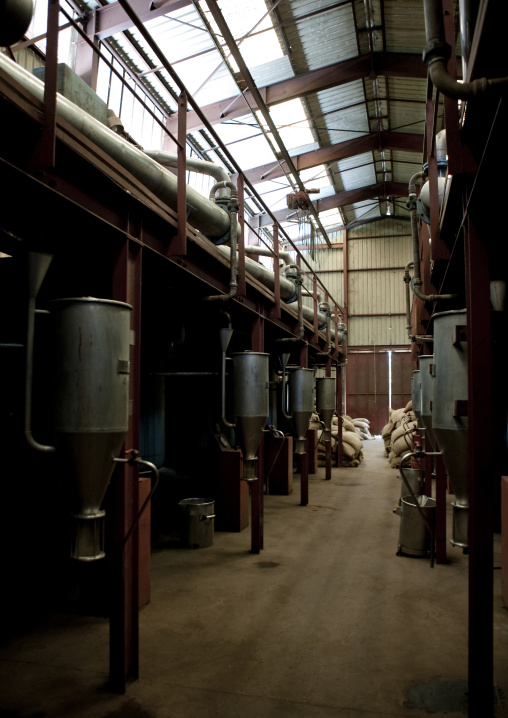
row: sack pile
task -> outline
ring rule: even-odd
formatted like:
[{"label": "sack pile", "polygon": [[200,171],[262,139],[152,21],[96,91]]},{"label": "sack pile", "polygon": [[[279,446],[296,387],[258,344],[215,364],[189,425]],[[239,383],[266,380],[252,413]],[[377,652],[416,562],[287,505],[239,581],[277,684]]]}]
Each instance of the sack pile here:
[{"label": "sack pile", "polygon": [[[413,451],[414,445],[413,437],[418,425],[416,416],[412,409],[412,400],[403,408],[394,410],[390,408],[390,421],[382,428],[382,437],[384,441],[385,453],[390,464],[394,468],[399,468],[403,455],[410,451]],[[403,466],[410,466],[410,457],[404,460]]]},{"label": "sack pile", "polygon": [[[358,431],[350,417],[345,416],[342,421],[342,428],[343,466],[350,467],[358,466],[363,458],[363,445]],[[317,448],[318,462],[318,466],[326,466],[326,452],[322,426],[319,422],[319,418],[318,414],[313,414],[310,421],[309,428],[317,428],[318,443]],[[331,429],[331,441],[332,465],[337,467],[337,454],[339,425],[339,421],[338,417],[333,417]]]}]

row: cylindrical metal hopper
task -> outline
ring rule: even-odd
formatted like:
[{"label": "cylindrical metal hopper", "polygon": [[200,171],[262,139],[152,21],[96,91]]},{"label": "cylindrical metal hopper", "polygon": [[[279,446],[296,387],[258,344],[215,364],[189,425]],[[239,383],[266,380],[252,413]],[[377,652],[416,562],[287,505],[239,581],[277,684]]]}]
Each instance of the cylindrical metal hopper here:
[{"label": "cylindrical metal hopper", "polygon": [[437,450],[437,444],[433,429],[432,411],[433,399],[433,375],[432,375],[434,359],[434,355],[423,355],[419,357],[420,375],[421,399],[421,420],[422,424],[425,429],[425,433],[426,441],[428,438],[427,450],[430,448],[435,451]]},{"label": "cylindrical metal hopper", "polygon": [[[245,462],[252,466],[255,459],[262,432],[269,414],[269,354],[257,352],[244,352],[232,354],[233,368],[233,407],[237,434],[236,439],[242,450]],[[245,478],[255,478],[249,472]]]},{"label": "cylindrical metal hopper", "polygon": [[439,313],[434,316],[434,378],[432,412],[432,425],[455,496],[453,530],[451,543],[464,548],[468,547],[467,526],[468,500],[467,465],[468,418],[467,414],[468,380],[466,334],[466,310]]},{"label": "cylindrical metal hopper", "polygon": [[316,410],[324,424],[324,440],[329,441],[331,437],[331,428],[333,416],[336,409],[336,380],[332,377],[321,377],[316,379]]},{"label": "cylindrical metal hopper", "polygon": [[298,368],[291,373],[289,380],[289,406],[292,417],[294,429],[296,434],[296,444],[295,453],[300,454],[305,453],[305,443],[306,435],[311,417],[314,409],[314,369]]},{"label": "cylindrical metal hopper", "polygon": [[128,428],[130,325],[130,305],[121,302],[90,297],[55,300],[51,306],[55,327],[55,416],[56,446],[61,459],[74,480],[74,504],[75,534],[73,538],[71,556],[86,562],[104,557],[103,522],[104,512],[101,508],[102,501]]},{"label": "cylindrical metal hopper", "polygon": [[421,393],[420,374],[420,370],[416,370],[412,372],[412,407],[418,421],[418,425],[421,426]]}]

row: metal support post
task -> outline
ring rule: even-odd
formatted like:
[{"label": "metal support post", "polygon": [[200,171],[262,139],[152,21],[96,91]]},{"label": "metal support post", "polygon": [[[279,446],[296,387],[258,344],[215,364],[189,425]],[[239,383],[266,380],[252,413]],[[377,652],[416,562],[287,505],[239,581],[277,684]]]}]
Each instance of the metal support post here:
[{"label": "metal support post", "polygon": [[[118,465],[111,482],[109,493],[110,508],[108,514],[111,518],[108,525],[110,546],[107,557],[111,582],[110,611],[110,661],[109,684],[112,691],[124,694],[127,680],[137,679],[139,674],[139,525],[134,529],[126,541],[130,529],[139,512],[139,482],[137,469],[124,463]],[[133,243],[126,242],[119,253],[113,273],[113,299],[127,302],[132,306],[131,319],[130,384],[129,401],[132,408],[125,443],[126,447],[137,447],[139,443],[139,427],[140,395],[139,375],[140,349],[139,345],[141,302],[141,248]]]}]

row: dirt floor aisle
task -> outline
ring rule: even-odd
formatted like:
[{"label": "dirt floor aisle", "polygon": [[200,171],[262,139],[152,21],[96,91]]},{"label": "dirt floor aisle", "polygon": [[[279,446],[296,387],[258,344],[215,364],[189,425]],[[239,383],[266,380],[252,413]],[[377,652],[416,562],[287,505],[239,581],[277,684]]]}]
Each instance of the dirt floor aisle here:
[{"label": "dirt floor aisle", "polygon": [[[299,476],[295,476],[293,492],[290,496],[265,496],[265,547],[259,555],[250,554],[250,531],[215,534],[212,547],[197,549],[165,548],[152,552],[152,602],[140,612],[140,680],[129,685],[125,696],[114,696],[104,690],[108,667],[108,623],[103,619],[58,614],[24,636],[14,639],[1,648],[0,718],[47,716],[149,718],[352,718],[464,716],[467,673],[467,555],[449,546],[447,564],[431,566],[428,559],[397,556],[400,518],[392,513],[400,495],[400,479],[384,458],[382,440],[364,441],[364,460],[358,468],[333,469],[331,481],[324,481],[324,468],[310,478],[308,507],[300,506]],[[508,715],[504,698],[508,693],[508,619],[497,584],[495,590],[496,677],[499,690],[497,717]]]}]

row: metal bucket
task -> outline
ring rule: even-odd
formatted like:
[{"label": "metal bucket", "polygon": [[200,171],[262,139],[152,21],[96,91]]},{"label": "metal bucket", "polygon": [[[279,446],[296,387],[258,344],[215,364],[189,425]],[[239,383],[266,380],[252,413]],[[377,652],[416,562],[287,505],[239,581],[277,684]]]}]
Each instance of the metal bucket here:
[{"label": "metal bucket", "polygon": [[[398,554],[423,557],[429,555],[431,544],[431,538],[428,530],[421,516],[414,499],[412,496],[404,496],[401,500],[401,516],[400,521]],[[416,496],[418,503],[422,510],[429,525],[433,530],[435,522],[435,512],[436,504],[435,500],[424,495]]]},{"label": "metal bucket", "polygon": [[[404,475],[410,486],[414,494],[418,496],[418,495],[422,494],[423,488],[423,471],[419,469],[404,468]],[[400,498],[408,495],[408,490],[406,485],[401,476],[401,489]]]},{"label": "metal bucket", "polygon": [[181,538],[183,545],[189,548],[198,548],[209,547],[213,545],[214,525],[214,500],[205,498],[186,498],[179,502],[182,512]]}]

